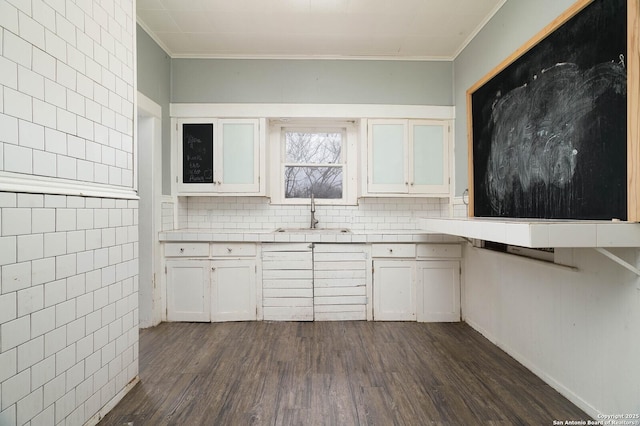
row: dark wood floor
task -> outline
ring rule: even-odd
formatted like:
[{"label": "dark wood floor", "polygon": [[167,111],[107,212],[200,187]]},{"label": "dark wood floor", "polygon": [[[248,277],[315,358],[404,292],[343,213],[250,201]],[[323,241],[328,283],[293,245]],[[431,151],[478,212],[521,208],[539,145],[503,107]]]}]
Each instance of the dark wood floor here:
[{"label": "dark wood floor", "polygon": [[99,425],[201,425],[549,425],[555,420],[585,420],[589,417],[525,368],[463,323],[355,322],[288,322],[190,323],[164,323],[154,328],[142,330],[140,336],[140,382]]}]

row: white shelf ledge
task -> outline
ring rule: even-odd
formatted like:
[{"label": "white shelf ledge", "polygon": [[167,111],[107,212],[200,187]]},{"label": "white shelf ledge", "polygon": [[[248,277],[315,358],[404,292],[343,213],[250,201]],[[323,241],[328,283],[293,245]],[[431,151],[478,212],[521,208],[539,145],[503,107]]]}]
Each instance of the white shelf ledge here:
[{"label": "white shelf ledge", "polygon": [[507,244],[533,248],[570,247],[578,248],[615,247],[640,247],[640,223],[619,221],[588,221],[482,218],[423,218],[418,220],[420,229],[430,232],[434,232],[475,239],[479,239]]}]

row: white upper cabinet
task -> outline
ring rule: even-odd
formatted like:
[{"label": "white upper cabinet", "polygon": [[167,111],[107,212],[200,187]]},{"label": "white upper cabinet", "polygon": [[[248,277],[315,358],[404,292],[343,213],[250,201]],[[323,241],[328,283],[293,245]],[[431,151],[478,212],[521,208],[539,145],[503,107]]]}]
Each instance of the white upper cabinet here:
[{"label": "white upper cabinet", "polygon": [[449,122],[441,120],[419,120],[377,119],[368,121],[367,134],[367,148],[366,181],[363,186],[363,195],[395,195],[446,196],[450,193],[449,170],[449,151],[450,141]]},{"label": "white upper cabinet", "polygon": [[255,119],[190,119],[177,119],[176,130],[177,160],[177,191],[179,195],[200,194],[205,195],[265,195],[265,190],[263,175],[265,168],[265,137],[263,133],[265,128],[265,120]]}]

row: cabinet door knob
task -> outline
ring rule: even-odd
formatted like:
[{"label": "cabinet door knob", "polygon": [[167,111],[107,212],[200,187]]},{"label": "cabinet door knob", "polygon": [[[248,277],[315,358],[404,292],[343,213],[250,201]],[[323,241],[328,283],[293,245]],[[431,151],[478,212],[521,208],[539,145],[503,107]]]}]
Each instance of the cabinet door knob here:
[{"label": "cabinet door knob", "polygon": [[217,268],[213,267],[212,266],[211,271],[215,271],[216,269]]},{"label": "cabinet door knob", "polygon": [[392,253],[393,253],[393,249],[389,249],[389,252]]},{"label": "cabinet door knob", "polygon": [[232,248],[227,248],[228,253],[231,253],[232,252]]},{"label": "cabinet door knob", "polygon": [[414,182],[411,182],[410,185],[413,186],[414,186]]},{"label": "cabinet door knob", "polygon": [[179,249],[180,253],[184,253],[184,248],[181,248]]}]

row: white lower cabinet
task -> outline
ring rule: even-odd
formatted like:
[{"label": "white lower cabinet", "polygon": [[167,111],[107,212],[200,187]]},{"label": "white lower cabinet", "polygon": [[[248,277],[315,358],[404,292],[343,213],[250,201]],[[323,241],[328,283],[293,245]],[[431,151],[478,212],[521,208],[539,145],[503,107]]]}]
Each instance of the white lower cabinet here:
[{"label": "white lower cabinet", "polygon": [[[167,321],[205,322],[257,320],[257,261],[255,244],[227,244],[223,245],[203,243],[170,243],[165,245],[166,270]],[[203,256],[200,258],[186,258],[189,256]]]},{"label": "white lower cabinet", "polygon": [[211,320],[214,322],[256,320],[257,313],[256,304],[256,261],[252,259],[238,259],[234,260],[219,260],[211,262]]},{"label": "white lower cabinet", "polygon": [[380,260],[374,259],[373,288],[373,296],[374,300],[373,315],[374,320],[385,321],[416,321],[416,261],[411,259],[390,259]]},{"label": "white lower cabinet", "polygon": [[373,278],[373,318],[377,320],[392,321],[397,320],[427,322],[453,322],[460,321],[460,266],[461,248],[459,244],[373,244],[372,249],[374,271]]},{"label": "white lower cabinet", "polygon": [[209,322],[211,317],[210,312],[210,260],[168,260],[166,264],[167,276],[167,321]]},{"label": "white lower cabinet", "polygon": [[439,260],[435,261],[417,261],[417,322],[455,322],[460,321],[460,262],[452,260]]}]

